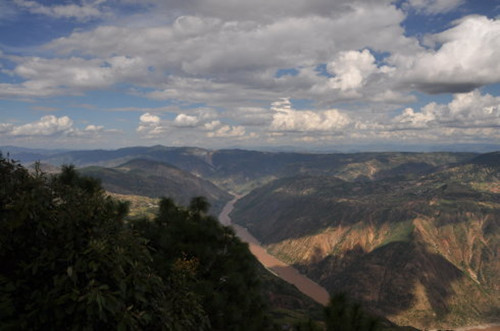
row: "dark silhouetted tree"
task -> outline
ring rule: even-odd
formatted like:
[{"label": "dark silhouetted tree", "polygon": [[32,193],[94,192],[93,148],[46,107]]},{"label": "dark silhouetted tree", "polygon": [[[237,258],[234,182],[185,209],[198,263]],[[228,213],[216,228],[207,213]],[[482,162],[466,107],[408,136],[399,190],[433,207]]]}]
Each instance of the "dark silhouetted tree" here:
[{"label": "dark silhouetted tree", "polygon": [[[38,171],[33,175],[17,163],[0,156],[0,330],[36,329],[43,330],[80,330],[119,329],[126,330],[199,329],[203,327],[203,319],[189,300],[179,303],[172,300],[177,284],[182,284],[182,275],[187,271],[181,268],[168,284],[156,272],[152,264],[152,258],[144,239],[128,228],[122,221],[127,212],[127,204],[109,198],[95,179],[79,176],[73,167],[63,167],[61,174],[53,177],[47,177]],[[185,314],[176,314],[177,310],[183,310]]]}]

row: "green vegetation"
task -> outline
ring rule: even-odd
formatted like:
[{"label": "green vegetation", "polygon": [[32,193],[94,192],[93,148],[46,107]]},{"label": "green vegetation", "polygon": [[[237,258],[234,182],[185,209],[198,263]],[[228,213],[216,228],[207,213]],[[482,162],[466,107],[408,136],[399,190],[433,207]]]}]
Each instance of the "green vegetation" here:
[{"label": "green vegetation", "polygon": [[406,220],[406,221],[395,223],[390,232],[382,243],[379,247],[394,242],[407,242],[411,241],[413,232],[415,228],[413,224],[412,220]]},{"label": "green vegetation", "polygon": [[64,167],[61,174],[50,178],[38,173],[32,176],[20,166],[1,157],[0,162],[0,207],[1,212],[0,235],[0,330],[36,329],[73,329],[80,330],[112,328],[117,329],[159,329],[177,325],[183,326],[200,317],[194,309],[187,316],[173,316],[168,313],[175,305],[170,299],[167,283],[154,272],[151,256],[144,240],[125,227],[122,221],[128,206],[105,196],[97,180],[78,176],[72,167]]},{"label": "green vegetation", "polygon": [[172,200],[163,199],[160,204],[160,210],[157,218],[152,222],[146,220],[134,222],[134,228],[150,242],[154,264],[161,277],[166,279],[173,269],[189,270],[189,277],[184,276],[183,280],[190,290],[199,298],[199,302],[209,318],[211,328],[215,330],[262,330],[269,326],[270,322],[266,314],[268,308],[260,290],[256,267],[258,263],[248,250],[247,245],[241,242],[230,228],[221,226],[215,218],[206,215],[209,206],[205,198],[194,198],[188,208],[180,207],[174,204]]},{"label": "green vegetation", "polygon": [[355,302],[350,302],[346,295],[342,292],[331,297],[329,305],[325,309],[327,328],[328,331],[375,331],[381,329],[381,320],[366,313],[360,304]]},{"label": "green vegetation", "polygon": [[228,330],[264,330],[270,327],[267,308],[256,277],[255,261],[245,245],[238,240],[230,229],[221,227],[214,219],[206,215],[208,204],[203,198],[193,199],[189,208],[179,207],[167,199],[161,201],[159,214],[152,222],[145,220],[127,224],[123,222],[128,206],[107,196],[96,180],[78,175],[72,167],[63,167],[61,174],[49,178],[38,172],[33,175],[14,162],[0,158],[0,192],[1,212],[0,235],[0,330],[34,329],[66,329],[85,330],[102,329],[143,330]]}]

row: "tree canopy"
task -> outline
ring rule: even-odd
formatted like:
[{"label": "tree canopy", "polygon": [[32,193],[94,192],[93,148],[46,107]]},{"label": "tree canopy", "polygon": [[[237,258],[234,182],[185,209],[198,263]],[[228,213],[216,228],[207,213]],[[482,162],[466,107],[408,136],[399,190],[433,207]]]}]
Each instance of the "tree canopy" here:
[{"label": "tree canopy", "polygon": [[162,200],[158,217],[154,221],[145,220],[127,223],[124,219],[128,209],[127,204],[108,197],[97,180],[81,176],[70,166],[63,167],[60,174],[49,177],[38,171],[32,174],[16,162],[0,157],[0,278],[0,329],[63,329],[86,330],[107,328],[129,330],[168,330],[239,329],[264,329],[266,325],[264,301],[260,294],[254,271],[254,260],[246,246],[237,239],[232,231],[219,225],[214,218],[206,215],[208,204],[203,198],[194,198],[189,208],[179,207],[166,198]]}]

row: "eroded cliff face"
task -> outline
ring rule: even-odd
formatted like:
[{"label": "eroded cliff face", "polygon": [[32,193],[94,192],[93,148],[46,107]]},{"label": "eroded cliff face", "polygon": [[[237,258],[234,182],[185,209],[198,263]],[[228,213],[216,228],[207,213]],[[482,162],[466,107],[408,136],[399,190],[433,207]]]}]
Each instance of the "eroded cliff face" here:
[{"label": "eroded cliff face", "polygon": [[500,197],[498,193],[498,169],[468,165],[443,170],[427,176],[412,180],[398,179],[364,182],[348,182],[329,178],[309,177],[293,178],[277,181],[253,192],[238,205],[232,219],[246,226],[266,245],[271,253],[296,266],[327,288],[330,293],[345,292],[360,301],[373,311],[387,317],[396,323],[423,328],[448,328],[490,322],[500,315]]},{"label": "eroded cliff face", "polygon": [[298,266],[306,273],[326,287],[331,292],[346,292],[364,303],[375,312],[386,316],[396,323],[424,328],[435,327],[453,327],[481,323],[494,316],[494,307],[499,307],[499,256],[498,233],[494,236],[485,232],[492,222],[482,216],[465,223],[435,227],[435,220],[419,218],[393,229],[388,222],[379,227],[369,224],[365,226],[358,224],[352,227],[329,229],[319,234],[280,242],[268,245],[270,252]]}]

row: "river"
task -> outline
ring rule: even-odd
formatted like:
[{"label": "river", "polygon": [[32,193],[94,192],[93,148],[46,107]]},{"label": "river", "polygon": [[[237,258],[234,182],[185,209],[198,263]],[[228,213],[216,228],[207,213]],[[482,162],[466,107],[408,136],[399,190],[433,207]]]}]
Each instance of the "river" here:
[{"label": "river", "polygon": [[[233,209],[235,204],[242,196],[237,196],[226,204],[219,216],[219,220],[223,225],[232,226],[239,238],[249,244],[250,251],[266,268],[284,280],[296,286],[301,292],[310,297],[317,302],[324,305],[328,303],[329,299],[329,295],[325,289],[301,273],[296,269],[273,256],[267,253],[266,249],[262,247],[258,240],[245,228],[231,222],[229,215]],[[455,329],[458,331],[500,331],[500,325],[486,325],[482,326],[470,327]]]},{"label": "river", "polygon": [[322,305],[326,305],[329,300],[329,294],[324,288],[301,273],[296,269],[280,260],[268,253],[264,247],[262,247],[258,240],[245,228],[231,222],[229,215],[233,209],[236,202],[242,196],[238,196],[226,204],[219,216],[219,221],[224,225],[233,227],[238,237],[249,245],[249,248],[253,255],[269,270],[284,280],[294,285],[303,293]]}]

